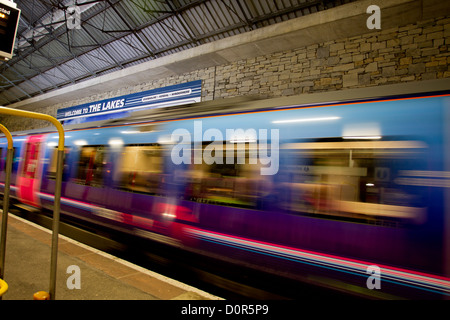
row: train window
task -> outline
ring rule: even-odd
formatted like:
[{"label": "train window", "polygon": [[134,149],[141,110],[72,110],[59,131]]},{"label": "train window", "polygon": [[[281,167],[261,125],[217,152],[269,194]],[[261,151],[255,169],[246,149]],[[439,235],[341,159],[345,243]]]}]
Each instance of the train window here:
[{"label": "train window", "polygon": [[127,191],[138,192],[153,194],[157,193],[162,175],[162,150],[160,146],[156,144],[151,144],[149,145],[129,145],[124,147],[120,160],[118,164],[118,169],[114,178],[116,184],[119,188]]},{"label": "train window", "polygon": [[363,221],[370,223],[397,224],[399,220],[419,222],[424,218],[425,210],[420,190],[412,188],[406,188],[396,183],[399,173],[405,170],[422,170],[426,167],[424,157],[426,150],[425,143],[418,141],[351,141],[343,140],[338,142],[334,139],[330,141],[322,140],[314,142],[294,143],[283,146],[291,158],[296,160],[286,167],[289,179],[282,204],[285,209],[295,212],[318,216]]},{"label": "train window", "polygon": [[[20,156],[19,158],[18,151],[19,149],[15,147],[13,147],[13,156],[12,167],[12,171],[13,173],[17,172],[18,168],[18,164],[20,160]],[[6,151],[4,154],[2,167],[2,171],[5,172],[6,170],[7,151],[7,148]]]},{"label": "train window", "polygon": [[80,157],[77,165],[78,169],[77,175],[75,181],[76,183],[90,186],[94,186],[98,187],[102,186],[103,176],[103,168],[106,164],[106,146],[85,146],[81,148]]},{"label": "train window", "polygon": [[[222,156],[222,161],[215,161],[211,164],[207,164],[203,159],[201,164],[191,164],[187,174],[187,189],[185,198],[192,201],[228,206],[243,207],[255,207],[259,198],[270,192],[270,183],[266,176],[260,175],[260,164],[250,164],[250,155],[254,148],[258,148],[257,144],[245,144],[245,150],[238,162],[238,148],[243,147],[238,144],[234,144],[234,157],[233,161],[226,161],[226,145],[224,142]],[[203,151],[209,143],[203,145]],[[213,150],[211,155],[216,158]]]},{"label": "train window", "polygon": [[[1,160],[0,169],[2,173],[5,173],[6,169],[7,154],[8,150],[6,147],[6,149],[0,148],[0,152]],[[13,147],[13,164],[14,162],[14,161],[17,151],[15,147]]]},{"label": "train window", "polygon": [[0,166],[1,174],[0,178],[3,182],[5,178],[6,167],[6,163],[7,153],[6,151],[3,155],[4,149],[2,148],[0,148],[1,163]]},{"label": "train window", "polygon": [[[56,177],[57,157],[58,152],[58,148],[56,146],[51,153],[50,163],[48,167],[47,176],[50,179],[54,180]],[[64,147],[63,174],[63,181],[67,181],[68,169],[68,165],[66,159],[70,151],[70,147]]]}]

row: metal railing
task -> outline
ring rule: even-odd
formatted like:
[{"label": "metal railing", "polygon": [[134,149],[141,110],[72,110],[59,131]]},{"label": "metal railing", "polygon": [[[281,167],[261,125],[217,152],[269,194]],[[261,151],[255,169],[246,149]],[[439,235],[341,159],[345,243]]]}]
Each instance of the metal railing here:
[{"label": "metal railing", "polygon": [[6,247],[7,220],[8,216],[9,206],[9,201],[10,183],[12,167],[13,153],[13,140],[11,134],[7,128],[0,124],[0,131],[6,136],[8,144],[7,149],[7,155],[5,173],[5,182],[3,202],[3,207],[2,222],[0,244],[0,299],[6,291],[7,291],[8,287],[7,283],[3,280],[4,276],[5,257]]},{"label": "metal railing", "polygon": [[[3,107],[0,107],[0,114],[30,118],[49,121],[57,128],[59,136],[58,147],[55,192],[52,231],[52,239],[49,294],[51,300],[55,300],[57,261],[59,227],[60,217],[60,205],[64,151],[64,142],[65,144],[64,130],[60,122],[53,117],[45,114]],[[8,130],[1,124],[0,129],[5,135],[8,141],[8,146],[3,207],[0,253],[0,281],[4,276],[4,271],[6,247],[7,221],[9,206],[9,198],[10,180],[12,168],[13,152],[13,141],[12,136]],[[3,282],[7,290],[8,285],[2,279],[0,290],[0,294],[3,290]]]}]

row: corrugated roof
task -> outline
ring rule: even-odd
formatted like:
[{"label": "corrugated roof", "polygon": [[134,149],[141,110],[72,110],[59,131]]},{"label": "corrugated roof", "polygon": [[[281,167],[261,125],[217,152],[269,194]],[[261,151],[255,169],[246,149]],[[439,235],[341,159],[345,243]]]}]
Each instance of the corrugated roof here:
[{"label": "corrugated roof", "polygon": [[[232,0],[109,0],[105,1],[87,0],[16,0],[18,7],[22,10],[14,58],[0,65],[0,105],[8,105],[46,92],[143,62],[228,37],[347,3],[354,0],[250,0],[246,1]],[[80,29],[71,29],[69,8],[75,4],[81,13]]]}]

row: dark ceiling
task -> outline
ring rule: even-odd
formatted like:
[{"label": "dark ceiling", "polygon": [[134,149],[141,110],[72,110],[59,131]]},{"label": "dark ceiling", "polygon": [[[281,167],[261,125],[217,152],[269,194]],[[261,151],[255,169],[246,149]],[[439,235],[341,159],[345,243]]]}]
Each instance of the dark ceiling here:
[{"label": "dark ceiling", "polygon": [[150,60],[221,39],[319,11],[335,7],[354,0],[245,0],[111,0],[101,1],[81,0],[15,0],[21,14],[15,48],[15,56],[9,61],[0,63],[0,104],[5,106],[41,94]]}]

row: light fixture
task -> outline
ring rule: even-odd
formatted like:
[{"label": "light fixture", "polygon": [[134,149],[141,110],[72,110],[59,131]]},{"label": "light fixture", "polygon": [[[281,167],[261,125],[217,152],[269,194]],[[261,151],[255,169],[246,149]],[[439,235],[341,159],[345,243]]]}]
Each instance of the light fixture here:
[{"label": "light fixture", "polygon": [[257,139],[253,137],[243,136],[234,136],[228,141],[231,143],[254,143],[258,140]]},{"label": "light fixture", "polygon": [[118,138],[111,138],[108,142],[109,145],[112,146],[122,146],[124,143],[122,139]]},{"label": "light fixture", "polygon": [[383,137],[382,136],[377,136],[379,135],[375,136],[343,136],[343,139],[347,139],[360,140],[375,140],[380,139]]},{"label": "light fixture", "polygon": [[326,117],[312,118],[308,118],[292,119],[280,120],[272,121],[272,123],[277,124],[287,123],[306,122],[324,121],[328,121],[341,119],[341,117],[338,117],[335,116],[331,117]]},{"label": "light fixture", "polygon": [[88,144],[86,140],[76,140],[75,139],[74,144],[78,146],[83,146]]}]

